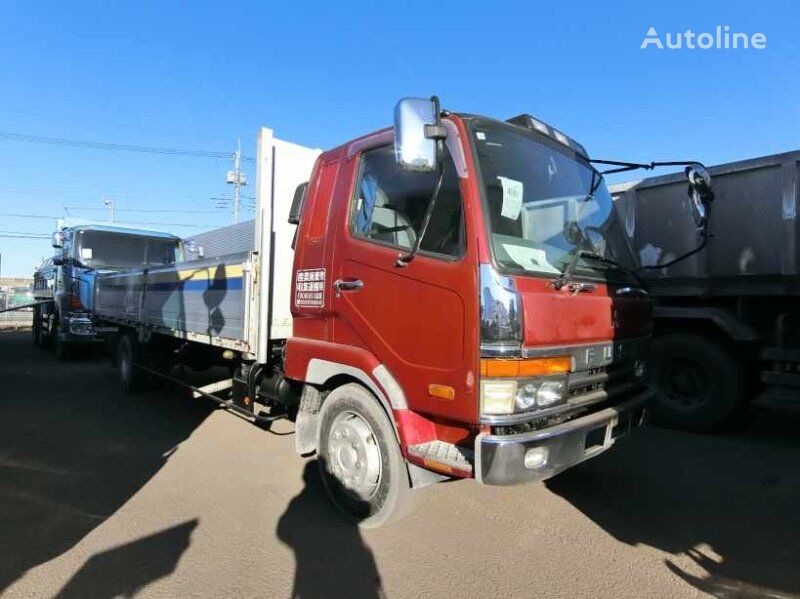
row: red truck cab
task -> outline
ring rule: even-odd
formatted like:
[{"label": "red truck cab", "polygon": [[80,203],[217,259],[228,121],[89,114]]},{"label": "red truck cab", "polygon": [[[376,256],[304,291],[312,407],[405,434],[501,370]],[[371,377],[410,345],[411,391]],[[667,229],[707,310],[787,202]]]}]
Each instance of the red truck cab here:
[{"label": "red truck cab", "polygon": [[297,451],[317,453],[326,485],[339,509],[366,525],[378,525],[399,514],[415,488],[446,478],[473,478],[485,484],[506,485],[545,479],[610,447],[617,437],[643,422],[649,392],[644,377],[644,356],[652,324],[652,303],[625,266],[632,263],[622,218],[582,146],[549,126],[527,115],[505,121],[439,111],[437,102],[407,98],[398,104],[394,126],[320,154],[305,192],[295,247],[292,293],[293,334],[284,347],[284,376],[304,384],[297,417]]}]

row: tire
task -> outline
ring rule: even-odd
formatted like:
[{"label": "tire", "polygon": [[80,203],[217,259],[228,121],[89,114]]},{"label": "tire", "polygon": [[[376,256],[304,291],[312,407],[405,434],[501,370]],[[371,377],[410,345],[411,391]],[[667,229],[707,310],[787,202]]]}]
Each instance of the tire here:
[{"label": "tire", "polygon": [[61,325],[60,321],[56,321],[52,333],[52,338],[51,340],[56,357],[60,360],[69,360],[72,356],[72,349],[69,344],[62,340],[60,332],[61,332]]},{"label": "tire", "polygon": [[123,388],[126,393],[137,393],[143,391],[146,387],[146,373],[135,365],[141,360],[141,351],[139,342],[132,333],[124,333],[119,336],[117,345],[116,358],[119,375]]},{"label": "tire", "polygon": [[346,384],[332,391],[323,404],[320,414],[319,440],[317,446],[318,466],[326,489],[333,503],[346,518],[364,528],[375,528],[400,519],[412,510],[416,494],[411,490],[407,467],[396,438],[393,426],[382,407],[371,393],[358,384]]},{"label": "tire", "polygon": [[44,347],[44,337],[42,327],[40,310],[38,308],[34,308],[33,316],[32,335],[32,339],[34,346],[39,347]]},{"label": "tire", "polygon": [[721,427],[731,421],[745,402],[745,383],[742,365],[728,349],[714,339],[694,334],[670,334],[655,338],[652,348],[650,378],[656,392],[652,405],[653,421],[669,428],[699,432],[707,432]]}]

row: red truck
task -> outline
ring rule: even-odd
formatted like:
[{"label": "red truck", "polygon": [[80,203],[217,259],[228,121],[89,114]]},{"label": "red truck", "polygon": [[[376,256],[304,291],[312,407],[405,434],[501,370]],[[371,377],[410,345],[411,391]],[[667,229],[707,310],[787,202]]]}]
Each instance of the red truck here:
[{"label": "red truck", "polygon": [[[377,526],[402,514],[418,488],[446,479],[465,478],[494,486],[544,480],[609,448],[617,438],[643,423],[650,392],[645,382],[645,355],[652,326],[652,303],[636,277],[624,227],[602,178],[579,143],[527,114],[506,121],[439,110],[438,100],[406,98],[395,107],[395,125],[319,154],[273,138],[270,130],[262,130],[259,148],[259,201],[255,247],[247,254],[209,258],[162,268],[105,275],[98,280],[95,318],[118,326],[117,359],[125,389],[133,390],[177,360],[228,363],[234,376],[198,391],[255,420],[294,419],[298,453],[316,454],[327,489],[339,510],[364,526]],[[314,158],[309,180],[287,194],[288,185],[309,177],[297,162],[310,164]]]}]

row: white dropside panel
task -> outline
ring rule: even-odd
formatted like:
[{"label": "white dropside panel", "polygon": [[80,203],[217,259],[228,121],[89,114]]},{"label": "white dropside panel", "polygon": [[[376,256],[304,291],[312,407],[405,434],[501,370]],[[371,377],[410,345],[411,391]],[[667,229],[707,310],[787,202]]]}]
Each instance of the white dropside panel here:
[{"label": "white dropside panel", "polygon": [[[259,135],[257,166],[257,193],[256,250],[260,255],[258,296],[253,303],[257,305],[258,317],[256,353],[259,362],[266,362],[269,339],[285,339],[292,335],[292,319],[290,309],[290,297],[293,256],[292,242],[296,227],[288,223],[288,217],[295,191],[298,185],[309,181],[314,164],[321,151],[274,138],[270,129],[262,128]],[[274,255],[270,257],[269,231],[275,232]],[[273,282],[272,294],[268,296],[268,282],[271,275]],[[270,309],[272,316],[271,324],[267,316]]]},{"label": "white dropside panel", "polygon": [[278,339],[291,337],[292,326],[290,294],[294,252],[292,246],[296,226],[288,223],[289,213],[297,185],[309,181],[314,164],[321,151],[317,149],[313,149],[275,139],[274,201],[273,228],[275,235],[275,243],[273,265],[274,271],[273,275],[274,279],[271,338]]}]

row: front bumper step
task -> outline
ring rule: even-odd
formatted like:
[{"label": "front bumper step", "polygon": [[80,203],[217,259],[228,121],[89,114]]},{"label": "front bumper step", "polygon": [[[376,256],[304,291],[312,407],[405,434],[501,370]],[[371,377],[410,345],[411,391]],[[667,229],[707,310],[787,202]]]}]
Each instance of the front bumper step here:
[{"label": "front bumper step", "polygon": [[473,450],[437,440],[428,442],[407,447],[408,456],[410,460],[425,468],[449,474],[455,474],[461,476],[472,476],[474,456]]}]

